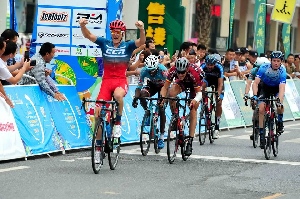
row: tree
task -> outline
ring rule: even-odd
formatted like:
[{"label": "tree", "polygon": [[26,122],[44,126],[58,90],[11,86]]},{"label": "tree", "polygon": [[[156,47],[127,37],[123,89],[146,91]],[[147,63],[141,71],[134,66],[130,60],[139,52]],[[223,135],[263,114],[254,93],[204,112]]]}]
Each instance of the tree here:
[{"label": "tree", "polygon": [[198,34],[198,43],[204,44],[206,47],[210,46],[211,26],[212,20],[211,13],[211,9],[214,4],[215,0],[199,0],[197,1],[196,16],[196,30]]}]

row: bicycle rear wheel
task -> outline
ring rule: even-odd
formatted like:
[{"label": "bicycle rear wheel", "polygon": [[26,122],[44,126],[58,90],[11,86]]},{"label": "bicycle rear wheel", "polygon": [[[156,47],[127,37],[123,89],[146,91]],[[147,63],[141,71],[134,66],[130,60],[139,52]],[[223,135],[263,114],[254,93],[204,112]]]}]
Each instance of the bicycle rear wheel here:
[{"label": "bicycle rear wheel", "polygon": [[[199,121],[199,141],[200,145],[204,145],[206,137],[207,129],[207,123],[205,115],[205,110],[203,106],[201,109]],[[204,133],[203,130],[203,126],[204,128]]]},{"label": "bicycle rear wheel", "polygon": [[[153,131],[153,124],[150,124],[150,126],[146,126],[146,121],[149,120],[150,115],[147,114],[147,111],[144,115],[142,122],[140,136],[140,144],[141,152],[143,156],[146,156],[149,151],[150,145],[152,139]],[[153,119],[152,122],[150,123],[153,123]]]},{"label": "bicycle rear wheel", "polygon": [[213,136],[213,134],[215,130],[214,125],[212,123],[211,118],[208,118],[207,121],[208,133],[208,135],[210,142],[211,145],[214,141]]},{"label": "bicycle rear wheel", "polygon": [[[98,121],[97,119],[95,126],[93,135],[92,144],[91,156],[92,164],[92,168],[95,174],[98,174],[103,164],[103,160],[105,156],[104,149],[104,145],[106,144],[102,144],[102,146],[96,146],[96,137],[99,130],[102,132],[103,132],[104,123],[100,118]],[[96,147],[100,147],[100,162],[96,162]],[[103,135],[102,137],[104,137]]]},{"label": "bicycle rear wheel", "polygon": [[176,154],[178,150],[179,145],[178,140],[179,133],[178,124],[178,117],[177,115],[173,115],[170,121],[169,127],[168,129],[167,146],[167,154],[169,163],[172,164],[174,161],[176,157]]},{"label": "bicycle rear wheel", "polygon": [[258,121],[254,119],[253,120],[253,133],[252,131],[253,135],[252,133],[253,137],[253,147],[256,148],[257,148],[258,144],[259,131],[258,133],[259,130],[258,127],[257,123],[258,125]]},{"label": "bicycle rear wheel", "polygon": [[[107,142],[107,146],[109,146],[108,156],[109,165],[111,170],[114,170],[116,168],[119,158],[120,148],[121,140],[120,142],[120,137],[113,137],[113,134],[112,137],[106,137]],[[113,129],[113,123],[111,123],[111,129]]]}]

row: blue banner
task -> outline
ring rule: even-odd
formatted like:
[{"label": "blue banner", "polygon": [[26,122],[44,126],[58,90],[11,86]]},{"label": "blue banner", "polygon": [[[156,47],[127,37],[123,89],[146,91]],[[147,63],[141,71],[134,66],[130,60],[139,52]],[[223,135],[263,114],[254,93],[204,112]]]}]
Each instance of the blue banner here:
[{"label": "blue banner", "polygon": [[5,89],[8,95],[16,107],[12,109],[16,122],[19,131],[25,148],[27,156],[40,154],[57,151],[62,149],[60,140],[58,136],[55,131],[54,123],[51,117],[50,111],[44,98],[39,87],[37,86],[24,86],[20,87],[10,86],[6,86]]},{"label": "blue banner", "polygon": [[73,86],[58,86],[60,92],[66,96],[67,100],[62,102],[60,102],[49,96],[44,93],[47,102],[58,133],[63,139],[63,143],[65,150],[77,148],[81,148],[91,146],[92,133],[87,123],[86,115],[81,107],[81,102],[77,94],[76,88]]}]

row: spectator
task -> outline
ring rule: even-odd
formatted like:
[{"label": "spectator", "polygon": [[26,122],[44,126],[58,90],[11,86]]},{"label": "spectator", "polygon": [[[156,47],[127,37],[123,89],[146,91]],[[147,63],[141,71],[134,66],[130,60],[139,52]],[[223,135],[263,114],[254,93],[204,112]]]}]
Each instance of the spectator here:
[{"label": "spectator", "polygon": [[235,53],[234,49],[230,48],[228,49],[227,50],[225,56],[222,62],[222,63],[224,70],[223,69],[224,73],[224,76],[230,78],[232,75],[233,77],[237,76],[237,73],[233,71],[230,71],[231,65],[234,65],[234,61]]},{"label": "spectator", "polygon": [[295,59],[293,54],[289,54],[286,61],[285,65],[287,74],[289,74],[292,78],[296,75],[292,74],[297,70],[295,70],[296,68],[294,63]]},{"label": "spectator", "polygon": [[206,51],[207,49],[205,45],[201,44],[200,43],[197,47],[197,60],[199,60],[195,63],[199,66],[203,63],[204,63],[206,54],[207,53]]},{"label": "spectator", "polygon": [[179,52],[179,57],[185,57],[187,56],[189,52],[192,47],[192,46],[190,42],[183,42],[180,47]]},{"label": "spectator", "polygon": [[31,68],[30,65],[30,63],[26,61],[23,66],[17,73],[15,76],[13,76],[7,67],[6,62],[7,60],[12,58],[15,56],[17,48],[17,44],[12,41],[9,40],[4,43],[6,43],[6,47],[4,52],[1,56],[0,65],[0,79],[8,81],[11,84],[17,84],[21,79],[24,73]]},{"label": "spectator", "polygon": [[147,37],[146,40],[145,44],[143,45],[142,45],[134,51],[133,52],[132,54],[137,54],[134,62],[133,63],[137,62],[139,60],[139,56],[142,51],[144,50],[148,50],[155,49],[155,47],[154,40],[151,38]]},{"label": "spectator", "polygon": [[191,49],[188,55],[187,54],[187,58],[189,62],[189,63],[194,64],[196,63],[196,53],[194,49]]},{"label": "spectator", "polygon": [[[48,95],[52,96],[54,98],[59,101],[62,101],[66,99],[64,95],[58,91],[58,88],[53,84],[52,80],[49,75],[47,77],[45,73],[46,69],[46,63],[50,63],[50,62],[53,58],[55,54],[55,47],[56,46],[51,43],[47,42],[43,44],[42,45],[38,53],[37,53],[31,58],[36,61],[36,65],[28,72],[28,75],[34,77],[36,81],[39,85],[42,91],[43,91]],[[34,80],[28,78],[24,78],[23,84],[35,84]]]},{"label": "spectator", "polygon": [[191,42],[191,49],[195,50],[193,51],[196,52],[197,52],[197,44],[193,42]]}]

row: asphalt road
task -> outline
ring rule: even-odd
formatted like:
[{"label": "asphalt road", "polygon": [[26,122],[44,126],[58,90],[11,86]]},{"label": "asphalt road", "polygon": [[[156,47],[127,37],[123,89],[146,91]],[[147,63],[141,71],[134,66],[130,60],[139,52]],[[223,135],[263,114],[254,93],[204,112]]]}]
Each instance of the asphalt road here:
[{"label": "asphalt road", "polygon": [[193,144],[193,155],[186,161],[182,161],[179,156],[171,166],[168,162],[165,149],[157,155],[152,151],[144,158],[140,153],[139,145],[123,146],[119,163],[114,171],[109,170],[107,159],[102,169],[98,175],[94,174],[91,167],[90,154],[89,150],[70,151],[65,154],[53,154],[30,158],[26,161],[20,160],[4,162],[0,162],[0,199],[11,199],[20,198],[29,199],[60,198],[71,199],[87,198],[154,199],[161,198],[166,199],[187,198],[192,199],[209,198],[243,198],[247,199],[264,198],[268,199],[279,198],[295,199],[300,198],[300,122],[285,122],[285,132],[280,138],[279,152],[278,157],[273,157],[269,160],[265,160],[263,150],[253,148],[249,136],[251,129],[240,128],[221,132],[221,137],[212,144],[206,143],[202,146],[195,140]]}]

